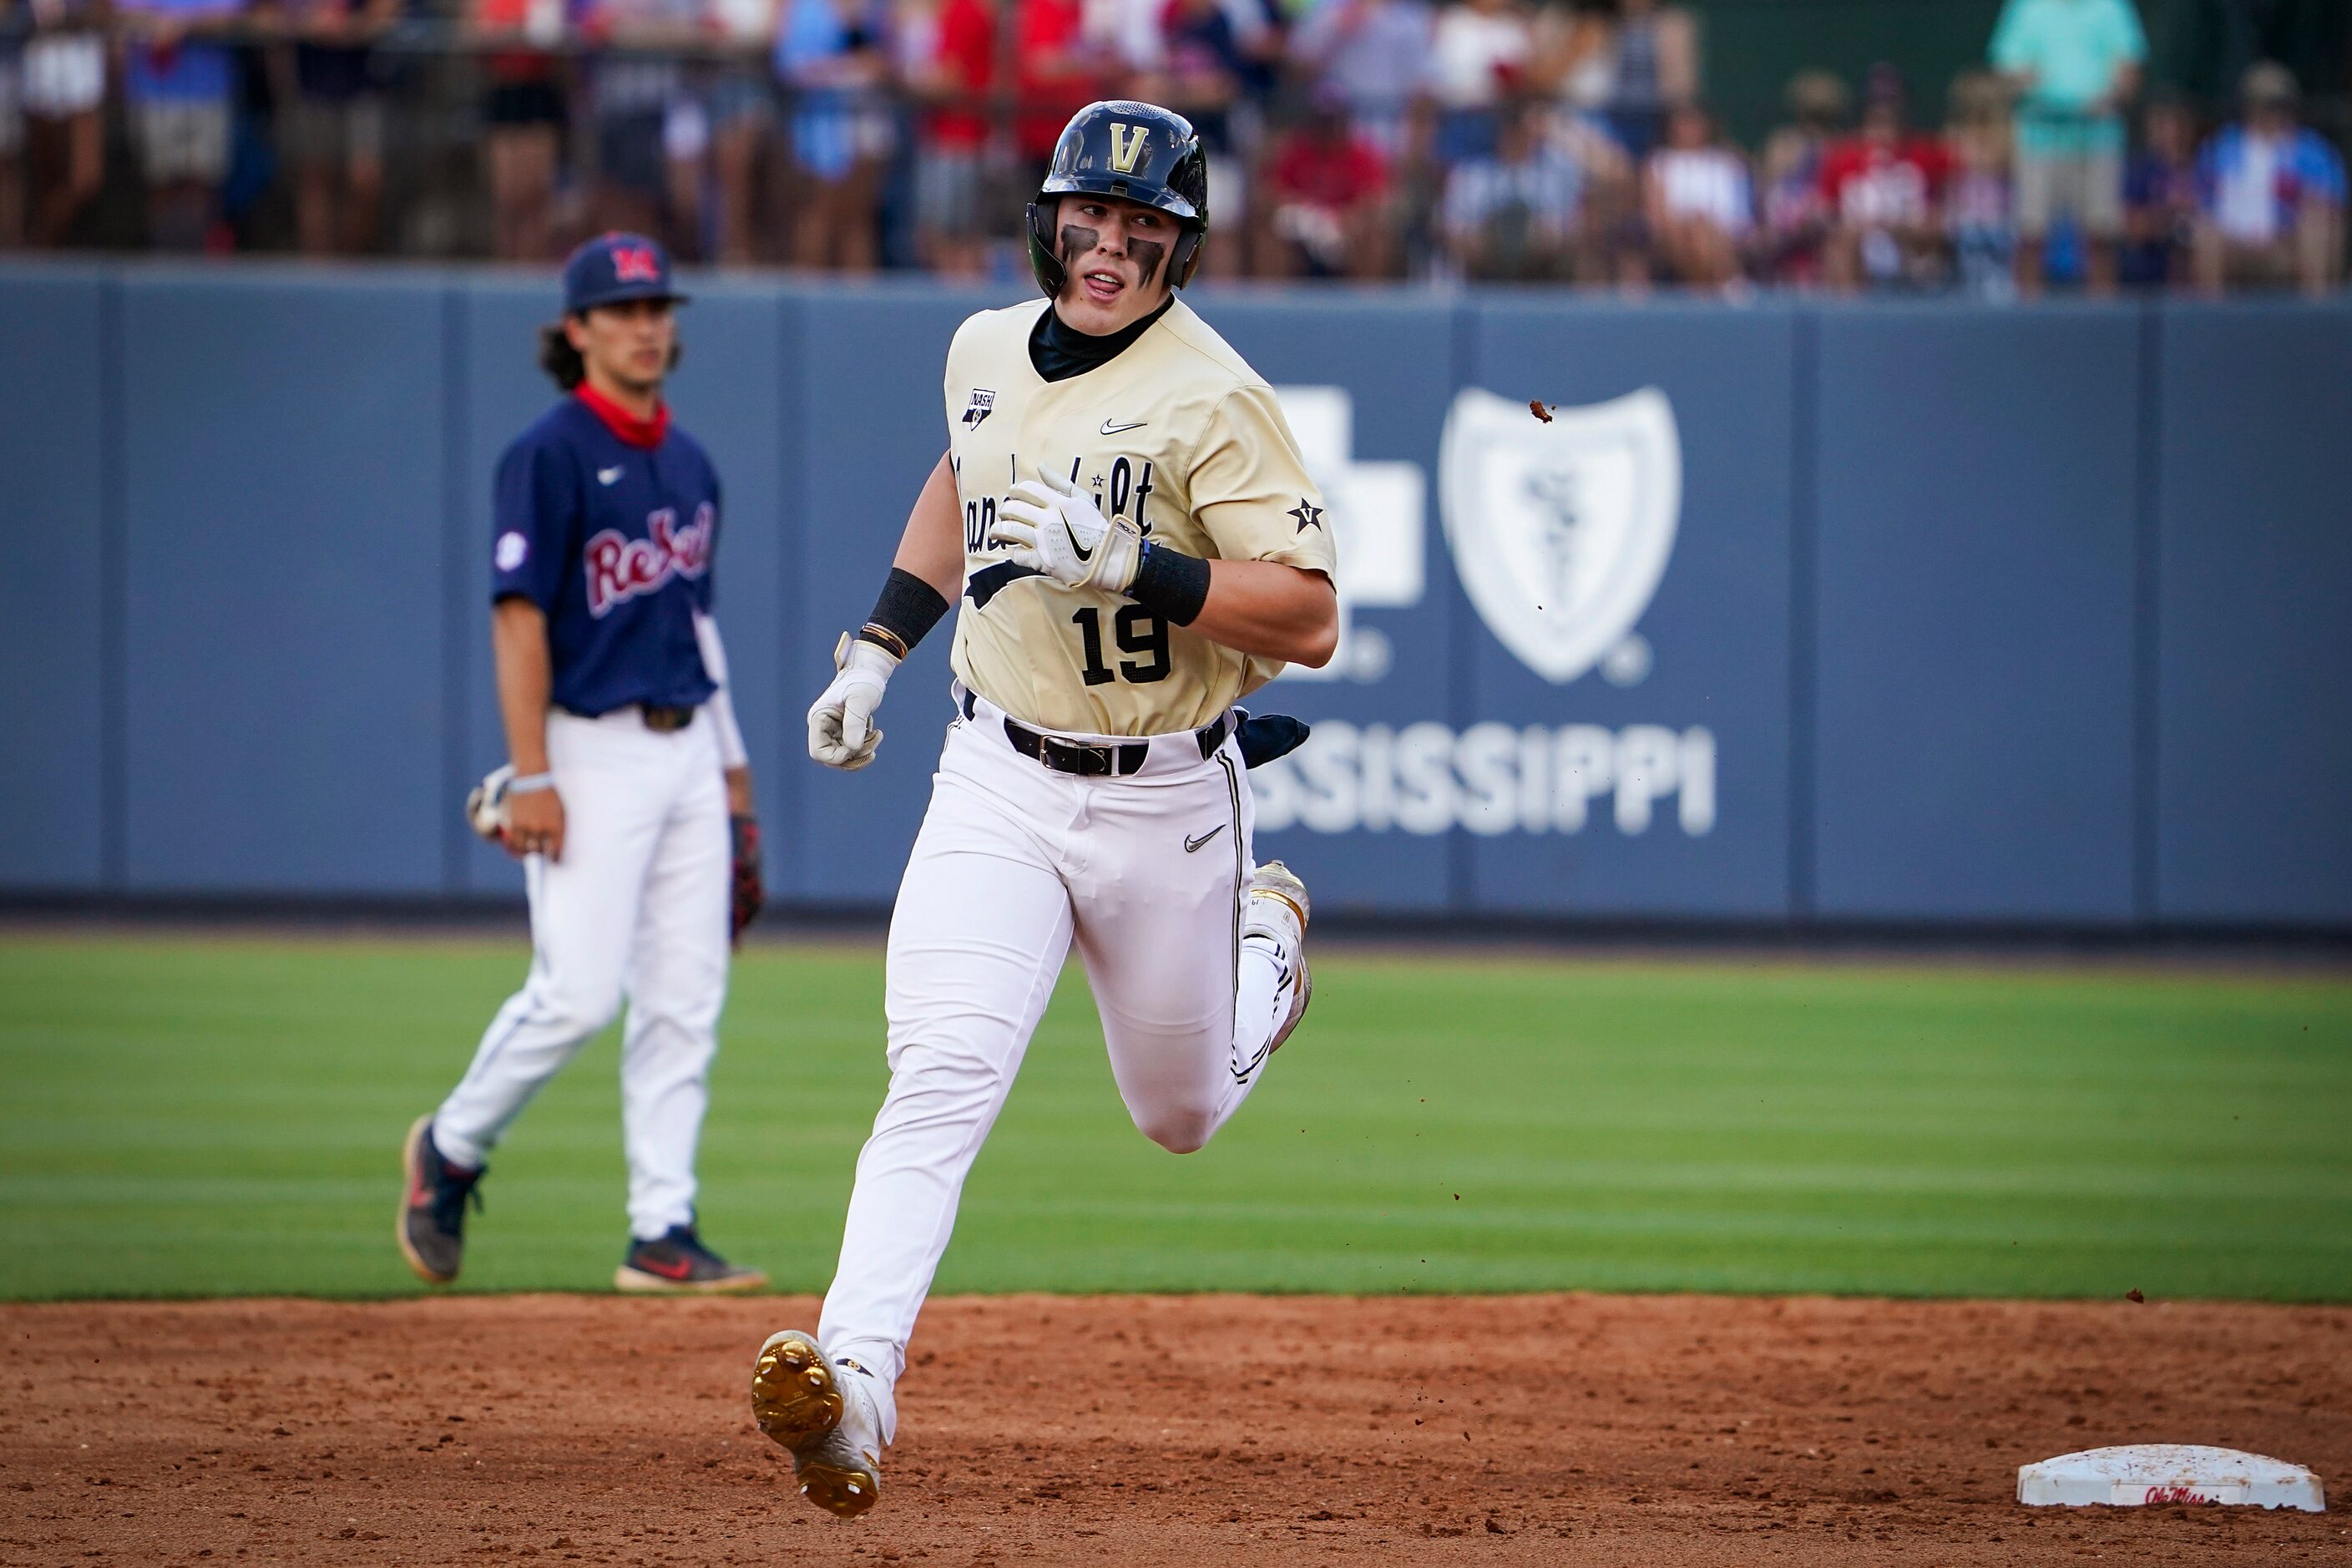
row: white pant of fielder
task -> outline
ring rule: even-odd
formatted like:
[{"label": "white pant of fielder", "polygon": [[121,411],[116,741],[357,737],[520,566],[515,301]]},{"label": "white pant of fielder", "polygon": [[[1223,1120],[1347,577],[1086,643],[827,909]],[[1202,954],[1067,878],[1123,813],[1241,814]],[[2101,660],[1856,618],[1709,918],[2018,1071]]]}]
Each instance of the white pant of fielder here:
[{"label": "white pant of fielder", "polygon": [[477,1167],[540,1088],[628,1003],[620,1060],[631,1231],[646,1240],[691,1221],[696,1199],[695,1161],[727,981],[731,858],[726,796],[715,727],[706,709],[679,731],[654,732],[630,707],[592,720],[555,710],[547,718],[547,750],[567,822],[562,859],[533,855],[525,862],[534,953],[525,986],[504,1005],[485,1034],[467,1074],[433,1117],[434,1141],[448,1159]]},{"label": "white pant of fielder", "polygon": [[[1297,982],[1298,955],[1263,931],[1243,938],[1255,817],[1245,769],[1232,738],[1205,759],[1192,733],[1153,738],[1144,768],[1127,777],[1075,776],[1051,771],[1011,748],[1000,710],[977,699],[972,717],[951,724],[928,809],[896,902],[887,949],[887,1012],[890,1089],[858,1162],[836,1276],[824,1302],[819,1339],[828,1355],[855,1357],[887,1389],[900,1373],[915,1321],[949,1240],[963,1182],[1004,1100],[1073,942],[1087,968],[1117,1086],[1139,1131],[1176,1153],[1202,1148],[1255,1089]],[[896,1414],[883,1399],[884,1437],[892,1436]],[[1121,737],[1069,737],[1118,745]]]}]

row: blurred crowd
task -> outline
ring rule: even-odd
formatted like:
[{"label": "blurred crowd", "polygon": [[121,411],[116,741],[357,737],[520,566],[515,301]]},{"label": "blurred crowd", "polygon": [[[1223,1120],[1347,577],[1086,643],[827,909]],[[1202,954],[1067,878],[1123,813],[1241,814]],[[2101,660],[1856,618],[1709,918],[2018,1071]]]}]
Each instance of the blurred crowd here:
[{"label": "blurred crowd", "polygon": [[1145,97],[1190,115],[1211,153],[1212,276],[1549,281],[1637,290],[1657,285],[2032,294],[2053,283],[2099,294],[2129,286],[2336,288],[2344,269],[2345,163],[2281,64],[2253,64],[2230,102],[2193,102],[2147,79],[2147,45],[2131,0],[2007,0],[1980,63],[1922,102],[1890,65],[1851,82],[1815,69],[1788,82],[1780,121],[1752,151],[1727,137],[1707,103],[1702,28],[1664,0],[0,0],[0,245],[554,258],[581,235],[614,226],[660,233],[686,258],[857,272],[889,267],[1017,276],[1020,211],[1069,111],[1100,96]]}]

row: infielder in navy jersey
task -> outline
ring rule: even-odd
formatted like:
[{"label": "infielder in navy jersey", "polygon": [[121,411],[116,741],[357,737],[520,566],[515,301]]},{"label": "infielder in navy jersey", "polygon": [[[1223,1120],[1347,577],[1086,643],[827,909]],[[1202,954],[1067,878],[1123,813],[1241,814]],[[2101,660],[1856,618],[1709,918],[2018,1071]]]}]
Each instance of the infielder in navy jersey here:
[{"label": "infielder in navy jersey", "polygon": [[714,556],[721,510],[719,479],[704,448],[672,423],[661,389],[678,355],[669,259],[652,239],[611,233],[582,246],[564,268],[565,318],[543,332],[541,363],[567,395],[507,448],[496,471],[492,599],[497,685],[510,760],[467,803],[476,828],[525,860],[534,951],[527,982],[492,1020],[461,1083],[409,1132],[398,1240],[413,1269],[429,1283],[448,1283],[460,1270],[464,1220],[491,1150],[536,1091],[628,1002],[621,1059],[631,1242],[614,1283],[625,1291],[716,1291],[758,1288],[765,1276],[728,1263],[701,1243],[695,1226],[695,1161],[731,944],[762,900],[751,773],[727,691],[724,653],[712,616]]}]

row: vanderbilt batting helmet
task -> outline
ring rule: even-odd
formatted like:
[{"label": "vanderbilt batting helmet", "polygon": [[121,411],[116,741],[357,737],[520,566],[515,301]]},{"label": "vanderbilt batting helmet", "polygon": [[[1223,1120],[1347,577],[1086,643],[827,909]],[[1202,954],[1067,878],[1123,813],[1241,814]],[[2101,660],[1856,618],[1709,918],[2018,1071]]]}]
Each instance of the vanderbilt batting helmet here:
[{"label": "vanderbilt batting helmet", "polygon": [[1033,272],[1049,298],[1058,298],[1067,276],[1059,254],[1056,223],[1057,198],[1064,194],[1087,194],[1122,198],[1165,211],[1179,220],[1181,231],[1169,263],[1171,284],[1182,288],[1195,269],[1208,227],[1207,164],[1198,135],[1185,117],[1158,106],[1133,100],[1097,101],[1077,111],[1059,135],[1047,176],[1026,209]]}]

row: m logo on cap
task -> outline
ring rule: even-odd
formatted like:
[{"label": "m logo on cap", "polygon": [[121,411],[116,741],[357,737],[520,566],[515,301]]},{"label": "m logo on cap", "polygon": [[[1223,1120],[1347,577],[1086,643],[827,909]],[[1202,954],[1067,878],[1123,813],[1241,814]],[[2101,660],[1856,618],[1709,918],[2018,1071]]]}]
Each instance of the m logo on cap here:
[{"label": "m logo on cap", "polygon": [[1110,162],[1114,171],[1120,174],[1133,174],[1137,168],[1149,136],[1149,127],[1114,121],[1109,125],[1110,147]]},{"label": "m logo on cap", "polygon": [[612,253],[615,280],[622,283],[660,283],[661,278],[658,257],[649,247],[615,247]]}]

